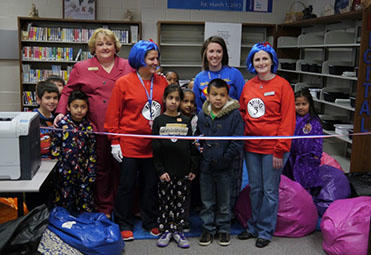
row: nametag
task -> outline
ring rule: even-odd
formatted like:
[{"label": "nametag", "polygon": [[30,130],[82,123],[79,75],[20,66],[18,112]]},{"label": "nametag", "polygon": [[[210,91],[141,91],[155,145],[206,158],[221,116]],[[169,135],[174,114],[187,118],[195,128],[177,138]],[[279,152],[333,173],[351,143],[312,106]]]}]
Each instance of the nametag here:
[{"label": "nametag", "polygon": [[100,69],[97,67],[88,67],[88,71],[96,71]]},{"label": "nametag", "polygon": [[264,93],[264,96],[271,96],[275,94],[275,92],[273,91],[268,92]]}]

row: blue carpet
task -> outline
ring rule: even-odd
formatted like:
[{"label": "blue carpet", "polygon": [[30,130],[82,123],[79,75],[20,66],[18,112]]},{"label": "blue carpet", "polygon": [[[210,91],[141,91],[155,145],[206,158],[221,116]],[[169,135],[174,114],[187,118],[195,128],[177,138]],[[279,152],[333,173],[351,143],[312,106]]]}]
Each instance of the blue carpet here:
[{"label": "blue carpet", "polygon": [[[189,219],[191,226],[191,232],[187,233],[184,234],[188,237],[196,237],[201,236],[202,230],[201,228],[202,224],[201,220],[197,214],[192,212]],[[135,222],[134,233],[134,238],[137,239],[156,239],[159,237],[156,237],[152,236],[149,232],[142,228],[142,223],[138,218]],[[231,227],[231,235],[236,235],[240,233],[243,229],[239,223],[233,223]]]}]

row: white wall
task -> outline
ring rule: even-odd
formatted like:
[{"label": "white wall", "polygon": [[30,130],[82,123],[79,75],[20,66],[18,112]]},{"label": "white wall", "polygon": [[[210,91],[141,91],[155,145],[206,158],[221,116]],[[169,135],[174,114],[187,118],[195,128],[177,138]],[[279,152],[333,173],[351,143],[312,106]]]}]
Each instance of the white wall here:
[{"label": "white wall", "polygon": [[[162,20],[197,21],[231,22],[242,23],[282,23],[288,7],[293,0],[273,0],[273,13],[257,13],[245,12],[223,11],[189,10],[167,9],[167,0],[97,0],[97,19],[104,20],[122,20],[127,9],[133,12],[135,20],[140,20],[142,23],[142,35],[143,39],[147,39],[151,38],[157,42],[157,21]],[[31,4],[34,3],[38,9],[40,17],[58,18],[62,18],[62,0],[0,0],[0,29],[5,30],[17,30],[17,16],[27,16],[31,8]],[[16,111],[20,110],[19,81],[19,64],[17,60],[0,60],[0,111]],[[327,2],[316,0],[307,0],[306,2]]]}]

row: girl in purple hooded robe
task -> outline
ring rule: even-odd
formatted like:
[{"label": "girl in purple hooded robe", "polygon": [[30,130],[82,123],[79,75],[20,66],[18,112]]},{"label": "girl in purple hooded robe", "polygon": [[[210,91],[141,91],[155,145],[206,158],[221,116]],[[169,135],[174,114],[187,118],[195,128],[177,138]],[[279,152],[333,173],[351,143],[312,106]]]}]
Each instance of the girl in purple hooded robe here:
[{"label": "girl in purple hooded robe", "polygon": [[[289,160],[286,165],[284,173],[300,184],[313,195],[320,189],[322,182],[319,176],[319,167],[321,162],[322,148],[322,138],[309,138],[307,139],[293,139],[292,142]],[[295,93],[296,121],[295,136],[317,135],[321,135],[323,134],[321,122],[315,110],[313,99],[308,89],[304,89]]]}]

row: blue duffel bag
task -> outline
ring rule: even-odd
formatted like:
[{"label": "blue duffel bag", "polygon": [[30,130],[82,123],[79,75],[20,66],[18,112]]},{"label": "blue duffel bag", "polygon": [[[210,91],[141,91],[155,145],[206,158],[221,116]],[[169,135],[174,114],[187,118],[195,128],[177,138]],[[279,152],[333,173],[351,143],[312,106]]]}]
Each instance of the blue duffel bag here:
[{"label": "blue duffel bag", "polygon": [[50,214],[48,228],[57,235],[65,242],[85,254],[108,254],[117,255],[121,254],[124,247],[124,242],[122,239],[118,225],[109,220],[103,213],[82,213],[77,217],[71,216],[67,210],[61,207],[55,207]]}]

